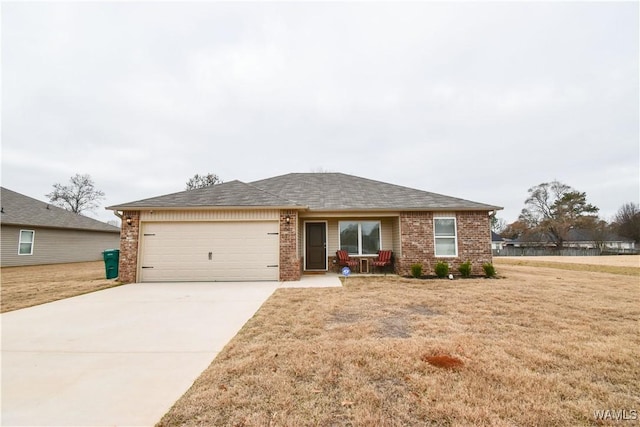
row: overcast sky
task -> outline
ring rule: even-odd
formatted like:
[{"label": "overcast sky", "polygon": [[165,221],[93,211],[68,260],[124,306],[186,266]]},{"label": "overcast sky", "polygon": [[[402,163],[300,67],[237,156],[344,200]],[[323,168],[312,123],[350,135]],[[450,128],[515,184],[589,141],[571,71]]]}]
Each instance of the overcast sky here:
[{"label": "overcast sky", "polygon": [[[2,186],[44,201],[55,183],[66,183],[74,173],[88,173],[107,195],[103,207],[183,190],[186,181],[196,173],[217,173],[223,181],[251,181],[293,172],[330,171],[350,174],[504,207],[498,216],[512,223],[523,207],[528,188],[555,178],[587,194],[587,200],[600,208],[602,217],[609,220],[623,203],[640,201],[638,2],[516,2],[343,3],[209,2],[177,3],[157,2],[24,3],[2,2]],[[100,207],[92,216],[107,220],[115,218]]]}]

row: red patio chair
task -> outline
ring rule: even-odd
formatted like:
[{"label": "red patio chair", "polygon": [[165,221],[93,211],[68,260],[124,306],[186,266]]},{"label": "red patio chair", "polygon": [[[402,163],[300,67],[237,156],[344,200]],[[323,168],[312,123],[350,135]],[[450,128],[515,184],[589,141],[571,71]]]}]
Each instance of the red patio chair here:
[{"label": "red patio chair", "polygon": [[388,265],[391,265],[392,251],[390,250],[380,250],[378,253],[378,257],[372,260],[371,264],[375,272],[375,267],[384,267]]},{"label": "red patio chair", "polygon": [[341,266],[348,266],[354,272],[359,262],[355,259],[350,258],[347,251],[345,250],[337,250],[336,254],[338,261],[338,265]]}]

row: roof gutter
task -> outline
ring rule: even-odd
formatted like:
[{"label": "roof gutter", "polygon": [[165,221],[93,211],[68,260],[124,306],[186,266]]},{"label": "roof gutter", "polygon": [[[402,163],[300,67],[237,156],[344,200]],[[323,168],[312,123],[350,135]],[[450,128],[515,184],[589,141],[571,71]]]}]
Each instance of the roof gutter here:
[{"label": "roof gutter", "polygon": [[104,208],[107,210],[111,210],[115,212],[120,211],[142,211],[146,210],[163,211],[174,211],[178,210],[180,211],[191,210],[195,211],[210,210],[279,210],[283,209],[294,210],[309,210],[307,206],[296,205],[290,206],[176,206],[172,207],[168,206],[130,206],[122,205],[120,206],[112,206]]},{"label": "roof gutter", "polygon": [[433,207],[429,208],[411,207],[381,208],[363,208],[341,209],[330,208],[328,209],[313,209],[308,206],[297,205],[271,206],[172,206],[131,206],[121,205],[107,207],[104,209],[114,211],[115,216],[122,217],[117,211],[143,211],[147,210],[162,211],[178,211],[231,210],[296,210],[323,213],[342,212],[340,213],[363,212],[441,212],[454,211],[459,212],[464,211],[468,212],[479,211],[490,212],[490,215],[495,215],[498,210],[505,208],[496,206],[476,207]]},{"label": "roof gutter", "polygon": [[310,212],[326,213],[333,212],[341,212],[345,213],[358,212],[463,212],[461,211],[470,212],[476,212],[480,211],[485,212],[496,212],[505,208],[494,206],[488,206],[484,208],[478,207],[443,207],[421,208],[409,208],[405,207],[389,208],[371,208],[365,209],[361,208],[345,209],[309,209]]}]

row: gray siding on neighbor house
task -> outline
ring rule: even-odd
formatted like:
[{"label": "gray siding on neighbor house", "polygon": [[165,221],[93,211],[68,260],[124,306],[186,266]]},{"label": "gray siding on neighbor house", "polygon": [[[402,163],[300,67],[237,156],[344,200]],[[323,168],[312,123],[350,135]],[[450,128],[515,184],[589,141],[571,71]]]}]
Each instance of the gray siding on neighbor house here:
[{"label": "gray siding on neighbor house", "polygon": [[[103,251],[107,249],[119,249],[120,237],[118,233],[44,228],[24,226],[16,226],[2,225],[1,232],[1,267],[18,266],[91,261],[101,260]],[[33,255],[18,255],[18,249],[20,230],[31,230],[35,231],[33,251]]]}]

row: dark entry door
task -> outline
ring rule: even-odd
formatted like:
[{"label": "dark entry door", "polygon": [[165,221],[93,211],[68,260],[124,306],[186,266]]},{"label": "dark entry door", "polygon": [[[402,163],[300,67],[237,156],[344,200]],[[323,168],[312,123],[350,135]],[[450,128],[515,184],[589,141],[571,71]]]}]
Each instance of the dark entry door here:
[{"label": "dark entry door", "polygon": [[326,253],[326,223],[306,223],[306,269],[311,270],[326,270],[326,264],[327,260]]}]

